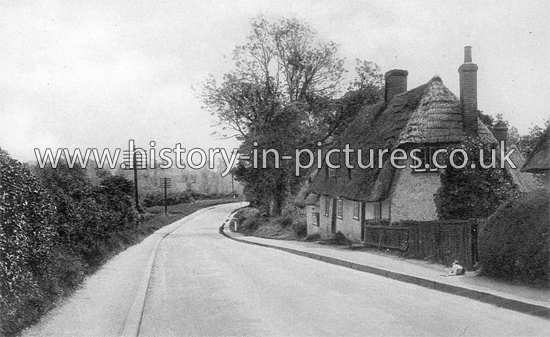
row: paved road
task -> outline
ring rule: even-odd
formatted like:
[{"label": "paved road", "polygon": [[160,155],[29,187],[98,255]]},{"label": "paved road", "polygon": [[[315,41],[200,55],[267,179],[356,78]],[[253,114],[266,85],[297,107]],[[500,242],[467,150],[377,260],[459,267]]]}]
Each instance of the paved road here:
[{"label": "paved road", "polygon": [[[231,210],[231,206],[221,206],[196,217],[165,238],[160,244],[146,298],[139,336],[214,336],[227,335],[250,336],[325,336],[506,336],[545,335],[550,331],[550,323],[545,320],[459,297],[270,249],[238,243],[218,235],[218,228]],[[133,248],[131,254],[121,254],[94,278],[88,279],[83,289],[86,299],[73,298],[33,329],[27,331],[27,335],[93,335],[97,336],[116,335],[122,331],[127,311],[132,301],[131,293],[137,290],[138,275],[154,245],[148,241]],[[103,286],[108,296],[101,292]],[[75,297],[84,295],[80,291]]]}]

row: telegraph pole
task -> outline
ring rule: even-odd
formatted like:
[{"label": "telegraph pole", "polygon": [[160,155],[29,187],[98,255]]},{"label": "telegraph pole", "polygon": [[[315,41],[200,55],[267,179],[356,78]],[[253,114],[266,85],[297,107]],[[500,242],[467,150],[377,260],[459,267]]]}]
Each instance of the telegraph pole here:
[{"label": "telegraph pole", "polygon": [[160,184],[162,189],[163,187],[164,191],[164,202],[165,216],[167,216],[167,189],[170,188],[171,188],[171,178],[160,178]]},{"label": "telegraph pole", "polygon": [[141,213],[141,210],[139,204],[139,200],[138,183],[137,166],[137,162],[136,155],[135,150],[132,156],[133,158],[133,168],[134,176],[135,196],[135,201],[136,209],[138,213]]},{"label": "telegraph pole", "polygon": [[235,173],[231,172],[231,176],[232,178],[231,182],[232,186],[232,197],[235,198],[234,185],[234,174]]},{"label": "telegraph pole", "polygon": [[147,169],[146,154],[144,150],[136,151],[135,147],[131,150],[124,150],[124,163],[121,167],[125,170],[133,170],[134,180],[134,188],[135,206],[138,213],[141,213],[142,211],[139,205],[138,177],[137,170]]}]

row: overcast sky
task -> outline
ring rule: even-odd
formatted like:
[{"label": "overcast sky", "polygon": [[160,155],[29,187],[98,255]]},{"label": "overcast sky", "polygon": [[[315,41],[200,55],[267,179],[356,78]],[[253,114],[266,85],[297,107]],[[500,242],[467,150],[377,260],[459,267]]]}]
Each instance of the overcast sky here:
[{"label": "overcast sky", "polygon": [[347,58],[347,68],[352,70],[356,58],[373,61],[385,72],[395,68],[408,69],[410,88],[423,84],[435,75],[440,75],[446,85],[458,96],[458,68],[463,61],[463,46],[473,45],[473,61],[478,64],[478,108],[491,115],[500,113],[523,133],[550,115],[550,34],[548,1],[370,1],[250,1],[112,1],[0,1],[0,146],[15,158],[25,161],[34,159],[33,148],[126,148],[129,138],[146,148],[151,140],[157,141],[156,149],[181,143],[184,148],[234,147],[238,143],[211,136],[213,119],[201,106],[192,89],[209,73],[219,78],[233,66],[229,56],[235,45],[243,44],[249,31],[249,19],[261,13],[269,19],[294,16],[309,22],[323,40],[340,44],[340,56]]}]

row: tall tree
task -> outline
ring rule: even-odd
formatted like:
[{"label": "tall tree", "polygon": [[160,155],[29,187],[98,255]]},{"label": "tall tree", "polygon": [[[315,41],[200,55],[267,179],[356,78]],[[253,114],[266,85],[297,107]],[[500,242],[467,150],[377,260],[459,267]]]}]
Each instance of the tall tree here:
[{"label": "tall tree", "polygon": [[359,111],[358,107],[366,103],[374,103],[380,97],[381,79],[378,67],[373,63],[358,61],[357,67],[358,75],[346,88],[344,60],[338,57],[338,45],[333,42],[318,42],[317,35],[307,23],[294,18],[271,23],[259,15],[251,21],[251,32],[245,44],[237,46],[233,52],[235,68],[224,76],[220,85],[212,75],[203,83],[201,95],[206,109],[217,116],[226,137],[235,137],[242,141],[240,153],[258,150],[258,163],[263,164],[265,158],[266,167],[257,170],[252,164],[241,163],[235,172],[236,179],[244,183],[245,191],[250,200],[269,211],[279,212],[286,194],[293,192],[300,179],[294,176],[294,163],[283,161],[277,162],[273,155],[261,156],[261,149],[275,149],[280,155],[293,154],[296,148],[314,148],[318,142],[325,142],[350,119],[352,115]]},{"label": "tall tree", "polygon": [[518,147],[524,156],[528,157],[533,150],[535,145],[543,135],[545,130],[550,127],[550,118],[545,119],[542,127],[537,125],[536,125],[529,129],[529,133],[524,135],[520,136],[518,142]]}]

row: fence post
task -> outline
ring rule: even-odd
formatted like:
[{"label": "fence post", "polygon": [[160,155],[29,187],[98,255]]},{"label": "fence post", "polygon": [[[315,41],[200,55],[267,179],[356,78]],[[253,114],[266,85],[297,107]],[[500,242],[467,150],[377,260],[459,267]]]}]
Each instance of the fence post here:
[{"label": "fence post", "polygon": [[474,223],[472,225],[470,230],[470,234],[472,245],[471,243],[472,261],[472,265],[474,265],[479,261],[478,248],[478,234],[480,226],[479,227],[480,221],[483,225],[484,220],[482,219],[483,220],[476,219]]},{"label": "fence post", "polygon": [[363,214],[361,221],[361,239],[363,243],[363,245],[366,245],[366,238],[365,221],[364,216]]}]

